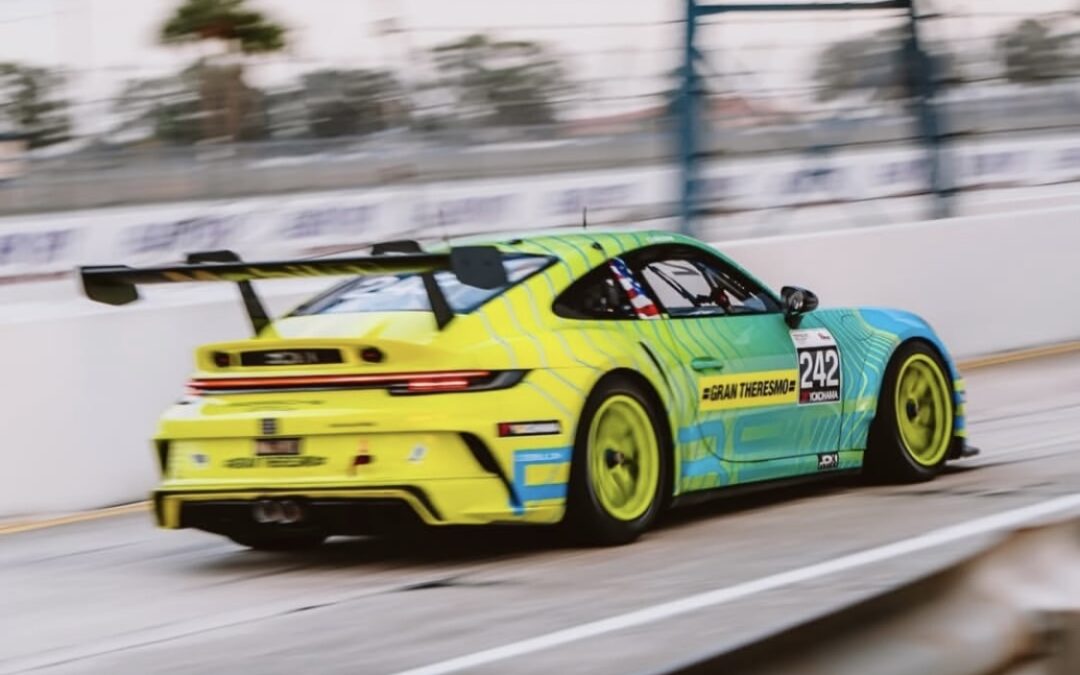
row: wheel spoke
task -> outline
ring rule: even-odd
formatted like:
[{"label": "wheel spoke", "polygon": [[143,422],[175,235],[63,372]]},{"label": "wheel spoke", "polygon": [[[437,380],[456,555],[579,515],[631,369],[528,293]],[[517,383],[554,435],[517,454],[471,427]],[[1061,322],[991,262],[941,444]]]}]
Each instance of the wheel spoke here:
[{"label": "wheel spoke", "polygon": [[618,486],[622,499],[620,500],[623,505],[629,502],[634,497],[634,482],[621,466],[612,472],[612,476],[616,485]]}]

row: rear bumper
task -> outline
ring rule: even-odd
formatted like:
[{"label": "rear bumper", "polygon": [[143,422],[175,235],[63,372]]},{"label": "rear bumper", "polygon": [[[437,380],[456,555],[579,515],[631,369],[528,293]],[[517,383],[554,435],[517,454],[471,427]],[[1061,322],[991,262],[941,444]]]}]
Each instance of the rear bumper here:
[{"label": "rear bumper", "polygon": [[379,498],[351,499],[316,497],[289,499],[289,503],[298,505],[303,519],[295,523],[270,525],[260,523],[253,517],[254,506],[258,501],[220,498],[181,502],[177,511],[179,528],[192,528],[225,535],[272,527],[280,530],[305,531],[344,535],[364,535],[392,532],[418,526],[423,523],[414,507],[401,498]]},{"label": "rear bumper", "polygon": [[288,500],[299,504],[305,513],[299,527],[324,531],[328,534],[366,534],[394,528],[404,524],[447,525],[480,525],[502,523],[552,524],[561,520],[564,509],[563,500],[529,505],[523,509],[509,501],[504,485],[495,478],[434,480],[414,485],[324,485],[212,487],[208,486],[166,487],[153,492],[154,515],[158,526],[169,529],[192,528],[223,533],[257,525],[252,511],[259,500]]}]

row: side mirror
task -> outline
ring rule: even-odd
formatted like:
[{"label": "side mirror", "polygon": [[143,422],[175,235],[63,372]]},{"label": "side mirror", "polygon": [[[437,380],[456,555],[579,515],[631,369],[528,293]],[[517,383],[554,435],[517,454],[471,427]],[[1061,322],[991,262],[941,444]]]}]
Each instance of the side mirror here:
[{"label": "side mirror", "polygon": [[784,286],[781,291],[785,316],[789,325],[793,327],[798,325],[801,315],[817,308],[819,304],[819,298],[812,292],[804,288]]}]

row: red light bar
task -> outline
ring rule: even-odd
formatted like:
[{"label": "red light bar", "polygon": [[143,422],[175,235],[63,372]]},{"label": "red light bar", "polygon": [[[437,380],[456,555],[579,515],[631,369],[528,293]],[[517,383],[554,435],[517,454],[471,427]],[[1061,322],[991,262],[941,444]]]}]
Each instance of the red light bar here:
[{"label": "red light bar", "polygon": [[405,384],[412,390],[415,383],[417,390],[442,390],[468,387],[470,379],[484,378],[491,375],[490,371],[456,371],[405,373],[362,375],[328,375],[271,377],[219,378],[205,378],[192,380],[189,384],[190,388],[196,391],[231,390],[246,389],[270,389],[296,387],[324,386],[328,387],[379,384]]},{"label": "red light bar", "polygon": [[408,381],[407,387],[409,392],[438,391],[458,391],[468,389],[470,385],[469,379],[459,378],[461,379],[440,379],[436,380],[424,379],[415,379]]}]

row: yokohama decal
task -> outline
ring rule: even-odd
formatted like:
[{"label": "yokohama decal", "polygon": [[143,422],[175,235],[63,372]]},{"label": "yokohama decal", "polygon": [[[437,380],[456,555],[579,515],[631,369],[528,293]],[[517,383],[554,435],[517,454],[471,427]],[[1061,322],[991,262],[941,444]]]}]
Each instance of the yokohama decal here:
[{"label": "yokohama decal", "polygon": [[791,336],[796,348],[799,368],[799,404],[838,403],[841,399],[841,360],[838,345],[830,332],[824,329],[791,330]]}]

